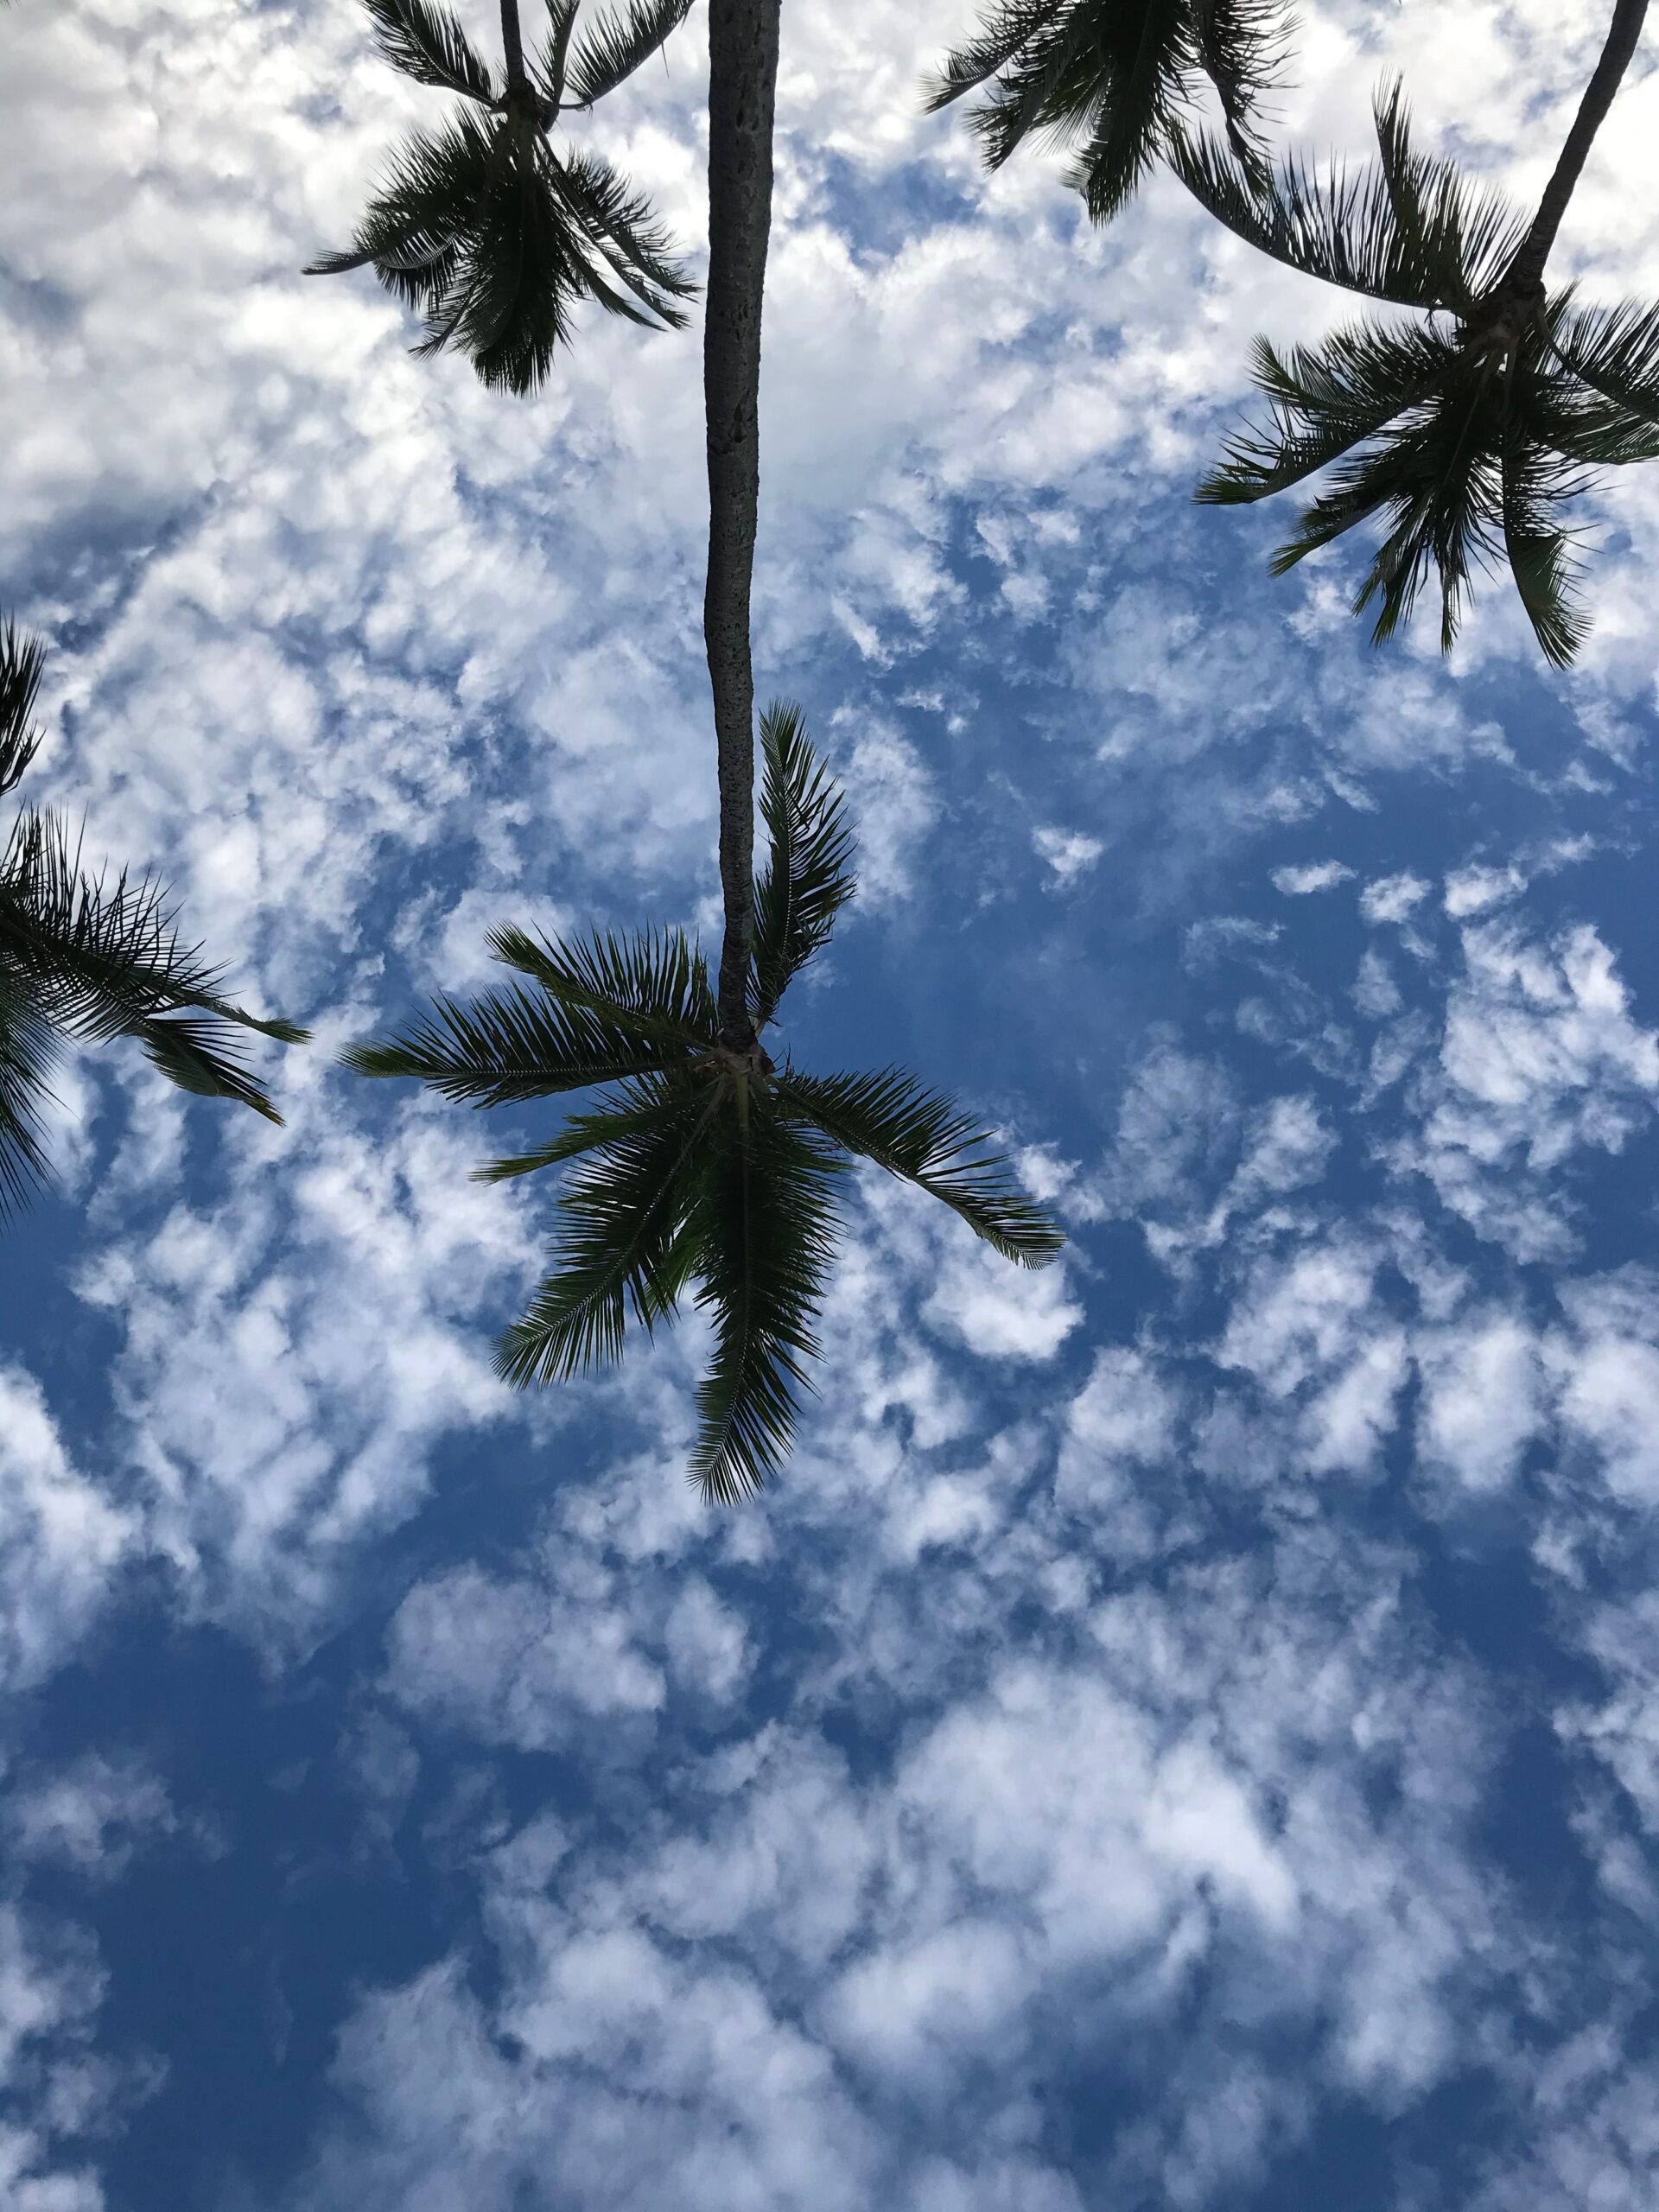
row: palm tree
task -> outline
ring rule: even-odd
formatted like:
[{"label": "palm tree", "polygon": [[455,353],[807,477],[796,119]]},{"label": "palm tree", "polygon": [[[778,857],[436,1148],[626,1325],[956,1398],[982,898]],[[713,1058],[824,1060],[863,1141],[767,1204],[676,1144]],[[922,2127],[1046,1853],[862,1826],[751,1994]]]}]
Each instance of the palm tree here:
[{"label": "palm tree", "polygon": [[715,720],[724,942],[713,990],[700,950],[679,932],[549,941],[512,928],[493,933],[493,953],[525,981],[465,1007],[447,1000],[402,1035],[351,1049],[346,1064],[365,1076],[413,1077],[485,1107],[595,1089],[601,1096],[542,1147],[480,1171],[486,1180],[575,1162],[560,1199],[559,1264],[498,1348],[499,1371],[518,1385],[551,1382],[620,1356],[628,1313],[649,1333],[690,1292],[715,1324],[715,1352],[701,1389],[692,1474],[707,1498],[728,1503],[759,1490],[787,1453],[835,1239],[848,1159],[868,1158],[936,1195],[1010,1260],[1040,1267],[1064,1242],[972,1122],[901,1070],[817,1077],[772,1059],[761,1042],[791,980],[824,943],[854,887],[843,798],[813,757],[797,709],[776,704],[760,718],[769,861],[758,883],[753,872],[754,721],[750,609],[758,508],[760,328],[770,222],[779,0],[710,0],[709,253],[704,359],[710,528],[703,624]]},{"label": "palm tree", "polygon": [[600,1096],[543,1145],[477,1171],[486,1182],[576,1162],[561,1192],[555,1269],[497,1347],[497,1371],[518,1386],[550,1382],[620,1358],[629,1315],[649,1335],[690,1293],[715,1325],[714,1352],[701,1389],[692,1474],[707,1498],[728,1503],[759,1490],[790,1449],[798,1394],[819,1350],[814,1328],[834,1250],[849,1159],[867,1159],[938,1197],[1005,1257],[1033,1268],[1052,1260],[1064,1240],[970,1119],[899,1068],[817,1077],[768,1055],[760,1041],[794,978],[825,943],[854,887],[843,797],[813,756],[797,709],[775,702],[761,718],[768,864],[752,890],[753,924],[744,999],[746,1041],[734,1046],[698,948],[681,932],[548,940],[511,927],[493,933],[493,954],[524,981],[464,1006],[448,1000],[397,1038],[351,1049],[347,1064],[365,1076],[417,1077],[452,1098],[488,1108],[597,1088]]},{"label": "palm tree", "polygon": [[321,256],[304,273],[331,275],[372,264],[385,287],[427,321],[420,356],[458,347],[486,385],[528,394],[545,381],[556,346],[571,337],[571,310],[583,297],[647,327],[684,326],[680,302],[694,291],[645,202],[597,153],[555,148],[550,133],[562,111],[591,108],[655,53],[689,11],[692,0],[635,0],[575,35],[581,0],[547,0],[548,31],[540,45],[525,55],[517,0],[500,0],[505,74],[498,81],[449,10],[430,0],[365,0],[380,53],[405,76],[468,102],[438,134],[416,136],[400,149],[348,251]]},{"label": "palm tree", "polygon": [[1432,570],[1440,577],[1442,650],[1454,642],[1475,569],[1508,565],[1541,650],[1556,666],[1572,662],[1589,626],[1578,598],[1579,564],[1563,511],[1603,467],[1659,458],[1659,308],[1576,307],[1571,287],[1546,290],[1544,269],[1575,182],[1637,42],[1647,0],[1618,0],[1611,32],[1552,177],[1529,224],[1462,178],[1452,164],[1415,152],[1398,86],[1376,105],[1379,164],[1366,172],[1317,177],[1294,160],[1266,178],[1249,176],[1213,140],[1191,142],[1172,156],[1189,188],[1238,235],[1289,265],[1378,301],[1425,312],[1421,322],[1363,321],[1285,353],[1258,339],[1254,374],[1271,408],[1267,428],[1238,435],[1197,495],[1212,504],[1252,503],[1332,470],[1271,564],[1277,574],[1376,514],[1385,532],[1353,603],[1357,613],[1376,603],[1375,639],[1384,640],[1409,616]]},{"label": "palm tree", "polygon": [[974,40],[952,54],[923,88],[930,113],[983,87],[990,88],[968,115],[989,168],[997,168],[1032,134],[1077,149],[1067,181],[1084,194],[1091,219],[1103,223],[1124,207],[1152,166],[1185,142],[1191,114],[1208,86],[1218,100],[1233,155],[1249,175],[1266,170],[1266,156],[1256,120],[1257,102],[1273,80],[1285,44],[1283,0],[995,0]]},{"label": "palm tree", "polygon": [[[258,1020],[220,995],[219,975],[179,940],[165,892],[153,879],[88,877],[60,817],[30,808],[19,815],[0,857],[0,1216],[15,1211],[48,1174],[41,1122],[51,1073],[67,1040],[101,1042],[122,1036],[137,1040],[160,1071],[188,1092],[235,1100],[276,1122],[281,1118],[242,1058],[238,1030],[293,1044],[308,1033],[287,1022]],[[13,791],[35,756],[41,737],[31,721],[43,662],[42,646],[7,623],[0,631],[0,795]]]}]

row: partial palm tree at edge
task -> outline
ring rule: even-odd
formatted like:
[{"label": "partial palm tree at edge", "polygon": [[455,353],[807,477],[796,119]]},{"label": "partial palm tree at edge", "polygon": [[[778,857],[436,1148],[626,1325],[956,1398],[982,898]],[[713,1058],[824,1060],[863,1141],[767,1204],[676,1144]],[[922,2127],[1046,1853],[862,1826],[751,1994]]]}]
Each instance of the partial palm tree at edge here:
[{"label": "partial palm tree at edge", "polygon": [[754,887],[743,1038],[732,1044],[700,950],[681,932],[551,941],[506,928],[493,936],[493,953],[524,980],[467,1005],[442,999],[429,1016],[395,1039],[352,1048],[346,1064],[365,1076],[416,1077],[455,1099],[490,1107],[594,1088],[600,1096],[545,1144],[478,1171],[489,1182],[564,1166],[554,1270],[498,1348],[498,1371],[518,1386],[555,1382],[619,1359],[630,1319],[648,1335],[690,1294],[715,1327],[690,1471],[708,1498],[727,1503],[760,1490],[791,1448],[798,1399],[819,1348],[815,1327],[836,1247],[849,1162],[866,1159],[937,1197],[1003,1256],[1031,1268],[1052,1261],[1065,1240],[975,1122],[900,1069],[817,1077],[768,1054],[761,1042],[794,978],[822,948],[854,889],[844,798],[812,754],[797,709],[775,703],[761,718],[768,863]]},{"label": "partial palm tree at edge", "polygon": [[1287,17],[1282,0],[994,0],[973,39],[953,53],[924,86],[926,109],[934,112],[974,92],[983,95],[967,112],[989,169],[1000,168],[1028,137],[1058,143],[1076,149],[1067,181],[1084,195],[1092,220],[1104,223],[1125,206],[1154,164],[1184,143],[1205,83],[1218,100],[1233,156],[1251,173],[1266,167],[1258,115],[1262,95],[1273,84],[1284,49]]},{"label": "partial palm tree at edge", "polygon": [[695,291],[644,201],[596,152],[554,147],[551,133],[561,113],[590,108],[658,51],[689,11],[692,0],[637,0],[577,33],[581,0],[548,0],[546,37],[526,55],[516,0],[500,0],[505,74],[499,82],[451,12],[432,0],[365,0],[381,54],[405,77],[468,102],[438,134],[416,136],[398,151],[348,251],[320,256],[305,274],[340,274],[369,264],[388,290],[427,319],[419,355],[454,347],[465,353],[485,384],[528,394],[545,381],[557,346],[571,337],[571,311],[582,298],[646,327],[684,327],[682,302]]},{"label": "partial palm tree at edge", "polygon": [[1452,163],[1416,153],[1398,86],[1376,104],[1379,162],[1371,170],[1319,177],[1294,160],[1267,178],[1247,175],[1214,141],[1192,142],[1171,156],[1190,190],[1236,233],[1285,264],[1381,302],[1427,311],[1425,323],[1349,325],[1317,344],[1281,351],[1258,339],[1254,375],[1271,409],[1266,428],[1237,435],[1196,495],[1208,504],[1252,503],[1332,471],[1271,565],[1278,574],[1376,514],[1386,531],[1353,604],[1357,613],[1376,603],[1375,639],[1383,641],[1408,617],[1432,571],[1440,579],[1442,650],[1454,642],[1475,569],[1508,566],[1538,642],[1552,664],[1570,664],[1589,627],[1578,596],[1579,562],[1563,511],[1605,468],[1659,458],[1659,308],[1578,308],[1571,287],[1547,291],[1543,270],[1574,185],[1637,43],[1647,0],[1618,0],[1609,37],[1553,175],[1530,223],[1462,177]]},{"label": "partial palm tree at edge", "polygon": [[[282,1119],[242,1055],[238,1030],[289,1044],[303,1041],[308,1033],[288,1022],[256,1018],[222,995],[219,973],[180,940],[165,890],[152,878],[88,876],[62,818],[30,807],[19,816],[0,855],[0,1217],[15,1211],[49,1175],[42,1115],[64,1043],[132,1039],[170,1081],[195,1095],[231,1099],[276,1122]],[[41,645],[7,623],[0,631],[0,796],[13,791],[33,761],[42,735],[31,721],[44,658]]]}]

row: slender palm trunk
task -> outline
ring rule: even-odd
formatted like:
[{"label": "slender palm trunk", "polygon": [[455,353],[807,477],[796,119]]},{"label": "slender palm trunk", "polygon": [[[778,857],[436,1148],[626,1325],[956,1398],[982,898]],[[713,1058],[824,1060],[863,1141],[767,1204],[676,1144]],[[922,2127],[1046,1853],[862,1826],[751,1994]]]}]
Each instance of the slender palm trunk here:
[{"label": "slender palm trunk", "polygon": [[719,855],[725,919],[717,997],[722,1039],[734,1049],[747,1046],[753,1033],[747,1001],[753,935],[753,687],[750,635],[751,588],[756,534],[759,473],[758,404],[762,303],[772,200],[773,114],[779,53],[780,0],[709,0],[709,256],[704,347],[707,455],[711,512],[703,629],[715,707],[720,811]]},{"label": "slender palm trunk", "polygon": [[523,90],[527,81],[522,41],[518,0],[500,0],[500,11],[506,71],[506,87],[509,94]]},{"label": "slender palm trunk", "polygon": [[1545,264],[1596,135],[1611,108],[1624,74],[1635,53],[1649,0],[1616,0],[1612,22],[1604,48],[1529,232],[1508,273],[1505,288],[1524,296],[1541,292]]}]

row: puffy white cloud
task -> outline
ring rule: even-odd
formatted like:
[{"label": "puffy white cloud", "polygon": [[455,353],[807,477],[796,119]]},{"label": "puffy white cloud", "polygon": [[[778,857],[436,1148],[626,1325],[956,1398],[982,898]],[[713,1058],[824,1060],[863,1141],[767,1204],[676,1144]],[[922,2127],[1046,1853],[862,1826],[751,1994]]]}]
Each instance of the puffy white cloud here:
[{"label": "puffy white cloud", "polygon": [[0,1368],[0,1684],[10,1690],[30,1688],[61,1664],[107,1600],[122,1568],[143,1548],[142,1516],[73,1465],[37,1382],[10,1363]]}]

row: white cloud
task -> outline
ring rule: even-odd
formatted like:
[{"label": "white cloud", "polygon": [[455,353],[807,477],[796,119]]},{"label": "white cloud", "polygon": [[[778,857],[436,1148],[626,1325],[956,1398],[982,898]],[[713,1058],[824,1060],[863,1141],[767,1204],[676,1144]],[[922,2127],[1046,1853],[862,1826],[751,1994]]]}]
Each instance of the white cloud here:
[{"label": "white cloud", "polygon": [[1277,889],[1287,897],[1304,896],[1332,888],[1354,876],[1354,870],[1344,863],[1335,861],[1297,866],[1282,866],[1271,870],[1271,880]]}]

